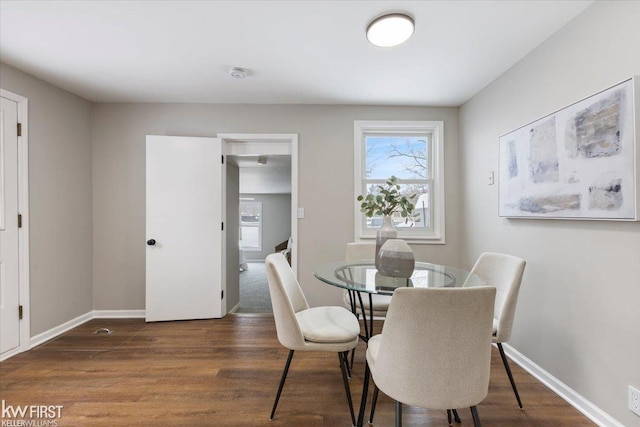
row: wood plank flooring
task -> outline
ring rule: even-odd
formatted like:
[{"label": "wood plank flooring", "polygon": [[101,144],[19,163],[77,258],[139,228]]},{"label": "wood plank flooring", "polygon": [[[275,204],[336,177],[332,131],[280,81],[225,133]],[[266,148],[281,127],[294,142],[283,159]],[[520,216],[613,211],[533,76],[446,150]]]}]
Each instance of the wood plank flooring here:
[{"label": "wood plank flooring", "polygon": [[[350,421],[337,356],[332,354],[296,352],[274,421],[269,421],[269,414],[288,351],[278,343],[273,319],[270,315],[238,314],[215,320],[146,323],[141,319],[98,319],[88,322],[41,346],[0,363],[0,395],[7,405],[64,405],[58,426],[350,426]],[[494,348],[489,395],[478,407],[483,426],[535,427],[590,426],[594,424],[516,365],[511,365],[525,408],[523,412],[518,408],[498,354]],[[447,426],[446,412],[404,407],[404,426]],[[351,383],[355,411],[359,405],[364,368],[364,343],[359,343]],[[391,427],[394,423],[394,402],[380,393],[374,425]],[[461,408],[462,426],[474,426],[469,411]],[[97,335],[93,332],[102,326],[113,330],[112,335]]]}]

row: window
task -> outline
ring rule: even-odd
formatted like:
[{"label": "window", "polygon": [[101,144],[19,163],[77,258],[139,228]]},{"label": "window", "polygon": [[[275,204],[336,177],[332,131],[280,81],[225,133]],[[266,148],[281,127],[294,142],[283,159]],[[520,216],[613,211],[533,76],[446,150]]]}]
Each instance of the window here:
[{"label": "window", "polygon": [[258,201],[248,200],[241,199],[239,204],[240,216],[240,238],[239,245],[241,249],[251,251],[262,251],[262,202]]},{"label": "window", "polygon": [[354,195],[356,239],[375,238],[376,230],[382,223],[382,217],[367,218],[360,210],[360,202],[356,201],[357,196],[377,192],[377,185],[385,183],[390,176],[396,176],[401,187],[400,191],[408,196],[415,194],[415,216],[408,221],[398,215],[391,218],[398,232],[398,237],[416,242],[427,243],[445,243],[443,144],[443,121],[354,121],[355,191]]}]

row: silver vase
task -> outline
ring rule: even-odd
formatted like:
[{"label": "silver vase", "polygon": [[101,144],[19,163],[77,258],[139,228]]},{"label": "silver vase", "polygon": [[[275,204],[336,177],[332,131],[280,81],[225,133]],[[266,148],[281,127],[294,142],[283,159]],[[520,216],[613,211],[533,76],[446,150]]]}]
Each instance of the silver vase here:
[{"label": "silver vase", "polygon": [[389,239],[384,244],[380,250],[379,255],[379,262],[380,266],[377,268],[380,273],[388,277],[409,279],[413,273],[415,266],[415,257],[409,245],[404,240],[398,239]]},{"label": "silver vase", "polygon": [[397,232],[392,223],[391,217],[387,215],[383,216],[383,221],[382,226],[378,230],[376,235],[375,264],[376,267],[379,271],[379,254],[381,248],[387,240],[397,238]]}]

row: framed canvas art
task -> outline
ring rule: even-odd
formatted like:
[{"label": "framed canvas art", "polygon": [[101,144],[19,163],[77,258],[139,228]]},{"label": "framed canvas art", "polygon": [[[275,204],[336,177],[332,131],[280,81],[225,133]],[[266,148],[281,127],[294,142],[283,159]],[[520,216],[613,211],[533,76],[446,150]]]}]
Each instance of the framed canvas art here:
[{"label": "framed canvas art", "polygon": [[499,216],[504,217],[625,220],[630,222],[639,220],[639,198],[638,155],[636,140],[640,132],[638,115],[640,87],[637,76],[577,102],[506,134],[499,138]]}]

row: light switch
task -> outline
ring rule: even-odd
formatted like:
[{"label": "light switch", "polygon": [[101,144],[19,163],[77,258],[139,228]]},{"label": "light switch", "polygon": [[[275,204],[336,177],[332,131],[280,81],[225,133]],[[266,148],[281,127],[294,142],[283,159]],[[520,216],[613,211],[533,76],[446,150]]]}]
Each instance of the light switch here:
[{"label": "light switch", "polygon": [[494,185],[494,171],[490,171],[488,175],[488,185]]},{"label": "light switch", "polygon": [[304,209],[303,207],[299,207],[298,209],[297,207],[297,218],[299,219],[303,219],[305,216]]}]

